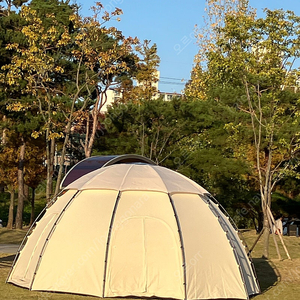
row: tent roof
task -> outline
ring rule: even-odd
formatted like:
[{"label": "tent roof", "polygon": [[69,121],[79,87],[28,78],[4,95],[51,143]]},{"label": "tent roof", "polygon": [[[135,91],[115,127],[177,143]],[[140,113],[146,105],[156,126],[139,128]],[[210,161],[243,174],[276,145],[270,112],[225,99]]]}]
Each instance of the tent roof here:
[{"label": "tent roof", "polygon": [[114,155],[94,156],[84,159],[76,164],[71,168],[63,179],[61,184],[61,188],[65,187],[82,176],[93,171],[103,167],[115,164],[124,163],[132,163],[141,162],[151,164],[156,164],[151,160],[143,156],[134,154],[126,154],[122,155]]},{"label": "tent roof", "polygon": [[124,191],[133,190],[158,191],[168,193],[183,193],[201,194],[208,193],[207,191],[190,179],[172,170],[159,166],[140,163],[136,163],[134,164],[120,164],[104,167],[89,173],[81,177],[66,187],[66,189],[75,189],[79,190],[94,189],[104,189]]}]

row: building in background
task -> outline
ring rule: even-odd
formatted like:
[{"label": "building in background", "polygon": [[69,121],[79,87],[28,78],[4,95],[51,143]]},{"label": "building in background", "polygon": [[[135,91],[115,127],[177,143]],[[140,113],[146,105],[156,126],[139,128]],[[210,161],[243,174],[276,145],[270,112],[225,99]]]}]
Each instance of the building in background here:
[{"label": "building in background", "polygon": [[[157,99],[161,97],[162,97],[163,100],[168,101],[172,100],[174,98],[183,96],[184,95],[179,93],[173,92],[164,92],[159,90],[158,87],[160,75],[160,71],[157,71],[157,79],[156,81],[152,83],[152,87],[157,91],[153,97],[153,99]],[[112,105],[113,103],[117,103],[121,101],[122,99],[122,92],[118,91],[120,90],[116,88],[109,88],[106,93],[107,99],[105,103],[102,108],[102,112],[106,112],[108,107]],[[135,85],[140,87],[144,85],[144,83],[139,83],[138,81]]]}]

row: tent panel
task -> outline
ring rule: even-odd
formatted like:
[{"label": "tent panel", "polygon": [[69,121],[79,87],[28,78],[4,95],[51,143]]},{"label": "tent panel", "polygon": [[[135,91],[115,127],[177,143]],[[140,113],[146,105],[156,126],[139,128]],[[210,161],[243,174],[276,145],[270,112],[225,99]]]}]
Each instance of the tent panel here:
[{"label": "tent panel", "polygon": [[171,204],[167,194],[158,192],[130,191],[122,193],[117,209],[110,240],[105,291],[105,297],[126,296],[134,295],[144,297],[151,297],[151,296],[183,299],[184,295],[182,257],[177,225]]},{"label": "tent panel", "polygon": [[124,165],[115,165],[98,169],[87,174],[81,177],[70,184],[68,186],[69,189],[80,189],[78,190],[86,189],[84,190],[91,189],[102,189],[106,190],[110,189],[115,190],[119,190],[120,184],[125,176],[127,172],[130,165]]},{"label": "tent panel", "polygon": [[168,193],[183,192],[199,194],[207,193],[207,191],[188,178],[180,174],[168,169],[154,165],[144,164],[118,164],[104,167],[100,169],[91,172],[83,176],[71,183],[68,187],[70,189],[77,189],[81,190],[92,189],[111,189],[123,191],[134,191],[132,190],[141,191],[141,190],[148,191],[156,191]]},{"label": "tent panel", "polygon": [[157,191],[161,191],[167,193],[167,189],[164,182],[157,174],[155,171],[155,166],[151,165],[131,165],[128,169],[128,173],[122,182],[120,188],[122,191],[131,190],[142,190]]},{"label": "tent panel", "polygon": [[157,166],[152,166],[167,187],[167,192],[171,194],[176,192],[178,193],[182,192],[199,194],[200,193],[207,193],[207,191],[199,185],[187,177],[181,174],[169,169],[163,167]]},{"label": "tent panel", "polygon": [[28,239],[23,249],[21,250],[20,255],[7,281],[19,285],[26,288],[30,288],[34,274],[39,258],[41,252],[48,236],[61,212],[68,203],[70,201],[77,191],[73,190],[70,190],[58,198],[56,202],[50,207],[46,210],[45,214],[40,221],[36,223],[36,226],[32,233],[28,237]]},{"label": "tent panel", "polygon": [[104,264],[108,231],[118,191],[92,190],[90,191],[82,191],[75,200],[68,208],[55,229],[48,243],[40,263],[32,288],[35,290],[49,290],[102,296]]},{"label": "tent panel", "polygon": [[[176,232],[168,226],[163,221],[151,218],[145,220],[146,251],[147,255],[146,257],[148,294],[153,295],[159,295],[162,297],[176,298],[184,299],[185,295],[184,290],[182,254],[178,244],[178,232]],[[178,251],[174,251],[175,248]]]},{"label": "tent panel", "polygon": [[245,282],[247,290],[249,295],[252,295],[260,293],[260,290],[258,285],[256,281],[256,277],[252,270],[251,263],[250,259],[248,257],[244,247],[240,240],[240,239],[237,233],[231,225],[227,217],[222,213],[220,211],[215,203],[212,203],[212,205],[215,209],[219,211],[221,220],[225,226],[228,233],[229,237],[233,243],[237,254]]},{"label": "tent panel", "polygon": [[148,190],[161,191],[168,192],[162,180],[153,169],[154,166],[148,165],[120,164],[119,165],[115,165],[104,167],[98,170],[92,172],[83,177],[80,178],[69,185],[69,188],[90,189],[96,188],[98,189],[105,188],[103,189],[128,190]]},{"label": "tent panel", "polygon": [[145,248],[144,221],[142,218],[133,218],[127,220],[127,222],[121,226],[115,231],[110,244],[110,262],[108,268],[108,281],[106,284],[106,290],[109,289],[113,295],[120,296],[129,291],[132,294],[142,293],[146,292],[146,277],[145,260],[146,252]]},{"label": "tent panel", "polygon": [[202,299],[231,298],[248,299],[237,263],[232,248],[230,245],[225,233],[218,220],[212,213],[208,205],[197,195],[189,194],[174,194],[172,197],[178,216],[182,232],[186,263],[187,295],[187,299]]}]

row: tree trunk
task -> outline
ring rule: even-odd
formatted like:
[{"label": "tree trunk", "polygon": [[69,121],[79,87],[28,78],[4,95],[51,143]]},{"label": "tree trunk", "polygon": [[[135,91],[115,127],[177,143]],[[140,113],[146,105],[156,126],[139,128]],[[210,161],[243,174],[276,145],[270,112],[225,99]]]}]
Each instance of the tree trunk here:
[{"label": "tree trunk", "polygon": [[62,181],[62,178],[64,167],[66,152],[66,150],[69,139],[71,127],[71,123],[68,123],[67,130],[65,131],[67,131],[64,142],[61,154],[61,158],[59,166],[59,170],[57,178],[56,186],[55,191],[55,195],[57,195],[59,193],[61,181]]},{"label": "tree trunk", "polygon": [[[265,152],[265,157],[267,158],[267,162],[265,170],[264,183],[264,184],[261,188],[261,193],[263,216],[264,217],[263,222],[265,230],[264,232],[263,239],[264,243],[263,254],[262,258],[269,258],[269,248],[270,226],[272,226],[269,221],[268,216],[269,218],[268,211],[268,207],[271,208],[271,201],[272,179],[271,167],[272,159],[272,138],[271,138],[269,147]],[[276,243],[276,239],[274,242]],[[277,243],[276,246],[277,248]]]},{"label": "tree trunk", "polygon": [[50,151],[50,178],[49,183],[50,193],[50,197],[49,202],[52,199],[53,195],[53,182],[54,174],[55,162],[56,148],[56,144],[55,139],[53,139],[51,140]]},{"label": "tree trunk", "polygon": [[46,195],[47,203],[51,200],[53,193],[53,180],[54,166],[55,146],[55,141],[54,139],[48,140],[48,134],[50,133],[46,133],[46,142],[47,144],[46,148],[47,168],[47,176],[46,191]]},{"label": "tree trunk", "polygon": [[15,192],[14,188],[11,188],[9,192],[10,192],[10,202],[8,218],[7,229],[11,229],[13,228],[14,216],[14,206],[15,196]]},{"label": "tree trunk", "polygon": [[48,131],[47,129],[46,136],[46,152],[47,170],[46,188],[46,199],[48,203],[50,201],[51,193],[51,184],[50,180],[52,180],[51,175],[51,170],[50,153],[50,141],[48,139]]},{"label": "tree trunk", "polygon": [[264,218],[263,213],[261,210],[258,214],[258,232],[262,232],[260,231],[262,230],[264,226],[263,227],[263,222]]},{"label": "tree trunk", "polygon": [[91,156],[94,143],[99,122],[99,116],[101,109],[103,106],[107,101],[107,97],[106,92],[108,88],[109,85],[107,85],[104,90],[105,91],[99,92],[98,90],[97,100],[95,105],[92,111],[92,131],[91,133],[87,132],[85,133],[89,136],[86,138],[84,147],[85,153],[85,157],[87,158]]},{"label": "tree trunk", "polygon": [[269,245],[270,229],[268,220],[267,213],[266,209],[264,209],[264,219],[263,224],[264,228],[263,239],[263,253],[262,257],[266,259],[270,258],[269,257]]},{"label": "tree trunk", "polygon": [[[6,140],[7,136],[6,134],[7,130],[5,127],[2,132],[2,137],[1,144],[4,145],[6,144]],[[6,116],[3,116],[3,123],[7,122],[6,121]]]},{"label": "tree trunk", "polygon": [[27,201],[29,198],[29,186],[25,184],[24,187],[24,196]]},{"label": "tree trunk", "polygon": [[96,133],[96,131],[98,123],[98,114],[96,110],[95,110],[93,118],[92,131],[90,135],[88,145],[87,145],[85,154],[86,158],[91,157],[92,150]]},{"label": "tree trunk", "polygon": [[16,229],[22,229],[23,225],[23,218],[24,198],[24,169],[25,149],[25,143],[24,138],[21,138],[22,143],[20,147],[19,163],[18,168],[18,202],[16,218]]},{"label": "tree trunk", "polygon": [[32,225],[35,219],[35,188],[32,188],[31,206],[31,211],[30,226]]}]

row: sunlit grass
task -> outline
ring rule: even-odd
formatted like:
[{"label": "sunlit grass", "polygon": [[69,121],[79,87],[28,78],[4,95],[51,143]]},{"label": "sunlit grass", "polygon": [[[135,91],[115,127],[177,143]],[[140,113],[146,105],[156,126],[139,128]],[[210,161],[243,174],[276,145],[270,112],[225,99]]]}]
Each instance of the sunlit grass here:
[{"label": "sunlit grass", "polygon": [[26,234],[27,230],[27,228],[20,230],[12,229],[14,230],[9,230],[5,228],[0,228],[0,244],[20,244]]}]

